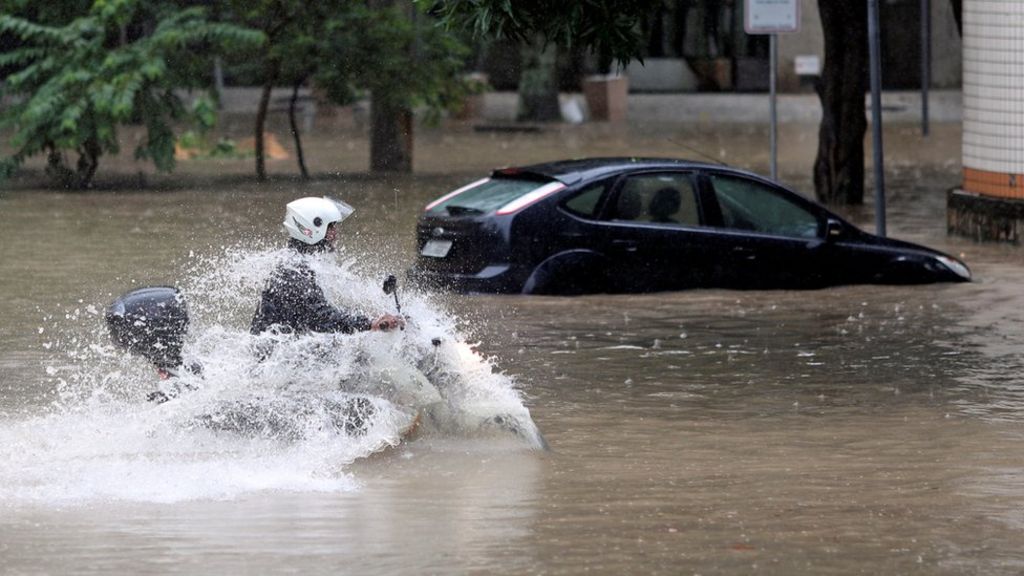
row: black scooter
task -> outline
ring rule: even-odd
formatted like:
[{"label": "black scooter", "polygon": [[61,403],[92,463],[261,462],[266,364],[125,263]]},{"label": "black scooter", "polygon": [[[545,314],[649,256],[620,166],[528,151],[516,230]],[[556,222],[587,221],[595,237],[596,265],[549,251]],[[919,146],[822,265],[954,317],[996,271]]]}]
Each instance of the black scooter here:
[{"label": "black scooter", "polygon": [[[184,364],[182,350],[190,320],[185,299],[176,287],[156,286],[133,290],[117,298],[107,309],[105,319],[112,339],[117,346],[152,363],[163,380],[178,376],[202,374],[202,367],[197,364]],[[458,371],[438,362],[437,358],[445,356],[442,338],[434,337],[428,343],[413,336],[411,342],[422,342],[412,345],[418,349],[419,364],[412,369],[418,376],[405,383],[405,388],[419,400],[412,403],[417,413],[412,427],[402,432],[403,437],[412,432],[425,412],[433,422],[453,422],[452,407],[444,398],[461,376]],[[520,414],[500,413],[484,419],[479,425],[510,431],[539,449],[547,449],[547,444],[524,407]],[[348,401],[325,407],[333,414],[337,413],[339,427],[351,435],[365,432],[367,422],[373,415],[366,400],[359,396],[354,406]],[[259,419],[259,414],[251,415],[251,405],[233,406],[230,419],[221,415],[211,420],[210,424],[229,423],[247,433]],[[398,282],[394,276],[388,276],[383,283],[383,292],[393,296],[398,314],[403,316],[398,296]],[[169,400],[176,394],[157,391],[149,394],[149,400],[160,404]],[[243,417],[235,417],[234,412],[241,412]],[[184,391],[175,384],[174,389],[178,392]]]}]

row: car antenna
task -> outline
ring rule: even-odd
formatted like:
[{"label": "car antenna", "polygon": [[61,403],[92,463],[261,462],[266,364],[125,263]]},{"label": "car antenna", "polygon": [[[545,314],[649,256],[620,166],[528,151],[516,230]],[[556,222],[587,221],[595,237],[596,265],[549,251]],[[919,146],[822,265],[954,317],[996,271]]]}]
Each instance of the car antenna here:
[{"label": "car antenna", "polygon": [[681,148],[697,155],[714,163],[722,166],[731,167],[730,165],[722,161],[702,152],[701,151],[690,146],[688,146],[670,137],[665,138],[671,143]]}]

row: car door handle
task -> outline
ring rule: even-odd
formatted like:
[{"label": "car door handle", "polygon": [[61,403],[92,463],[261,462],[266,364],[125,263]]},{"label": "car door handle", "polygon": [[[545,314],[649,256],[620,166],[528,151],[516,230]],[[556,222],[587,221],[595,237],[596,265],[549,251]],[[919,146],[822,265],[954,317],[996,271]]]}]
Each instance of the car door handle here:
[{"label": "car door handle", "polygon": [[614,247],[623,249],[628,252],[637,252],[637,242],[630,240],[613,240],[612,243]]},{"label": "car door handle", "polygon": [[738,247],[733,247],[732,252],[735,255],[741,257],[746,260],[755,260],[757,256],[756,252],[752,249],[746,247],[736,246]]}]

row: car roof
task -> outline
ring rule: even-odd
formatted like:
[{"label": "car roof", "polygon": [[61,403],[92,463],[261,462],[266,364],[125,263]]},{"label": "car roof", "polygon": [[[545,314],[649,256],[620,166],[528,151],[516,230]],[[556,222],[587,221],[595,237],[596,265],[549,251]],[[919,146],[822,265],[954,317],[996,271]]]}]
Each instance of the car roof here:
[{"label": "car roof", "polygon": [[658,169],[709,169],[722,170],[755,177],[758,175],[719,164],[714,164],[681,159],[629,157],[608,157],[565,160],[499,169],[494,171],[494,176],[506,176],[526,175],[557,180],[568,185],[583,180],[590,180],[627,171]]}]

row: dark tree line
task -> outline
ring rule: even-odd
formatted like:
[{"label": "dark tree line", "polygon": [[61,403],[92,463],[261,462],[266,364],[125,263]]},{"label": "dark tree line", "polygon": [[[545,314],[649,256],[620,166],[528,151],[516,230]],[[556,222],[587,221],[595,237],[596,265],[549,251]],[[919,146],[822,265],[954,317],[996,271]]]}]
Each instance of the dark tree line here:
[{"label": "dark tree line", "polygon": [[[455,36],[443,32],[421,6],[389,1],[321,0],[313,3],[299,0],[223,0],[191,2],[187,0],[78,0],[54,5],[23,0],[0,0],[0,96],[9,104],[0,110],[0,127],[10,131],[12,154],[0,160],[0,178],[11,173],[32,156],[47,158],[47,171],[61,187],[89,188],[103,156],[120,152],[119,127],[142,126],[146,136],[134,151],[137,158],[152,161],[159,171],[173,170],[177,128],[190,123],[203,132],[216,120],[212,72],[216,57],[227,67],[247,66],[261,90],[254,126],[256,177],[266,179],[264,134],[274,86],[290,86],[289,117],[301,174],[308,175],[295,115],[300,87],[314,85],[335,104],[347,104],[364,95],[372,95],[371,170],[411,171],[412,111],[417,106],[435,112],[455,106],[470,88],[462,79],[467,50]],[[181,90],[204,94],[189,105]]]},{"label": "dark tree line", "polygon": [[[117,128],[130,123],[146,127],[147,139],[135,150],[138,157],[152,160],[161,171],[173,168],[174,123],[190,118],[210,122],[209,105],[187,110],[175,89],[209,87],[213,56],[255,63],[262,91],[254,128],[257,178],[267,177],[262,143],[272,87],[283,84],[292,88],[289,114],[302,174],[307,174],[295,113],[299,88],[315,83],[334,103],[347,103],[365,93],[372,96],[371,170],[411,170],[412,109],[420,105],[436,111],[457,105],[468,86],[460,80],[468,53],[458,37],[501,38],[591,52],[603,68],[640,59],[645,42],[643,22],[661,4],[661,0],[592,0],[585,2],[545,2],[497,0],[418,0],[410,4],[386,0],[302,2],[298,0],[219,0],[192,6],[185,0],[108,0],[64,2],[59,9],[25,0],[0,0],[0,69],[4,74],[0,95],[13,96],[12,104],[0,112],[0,126],[13,129],[12,155],[0,161],[0,176],[36,154],[46,155],[50,172],[67,186],[88,186],[103,154],[118,152]],[[818,89],[823,112],[813,178],[819,199],[830,203],[861,203],[864,191],[865,94],[867,87],[867,0],[817,0],[825,39],[825,62]],[[959,28],[963,0],[951,0]]]}]

